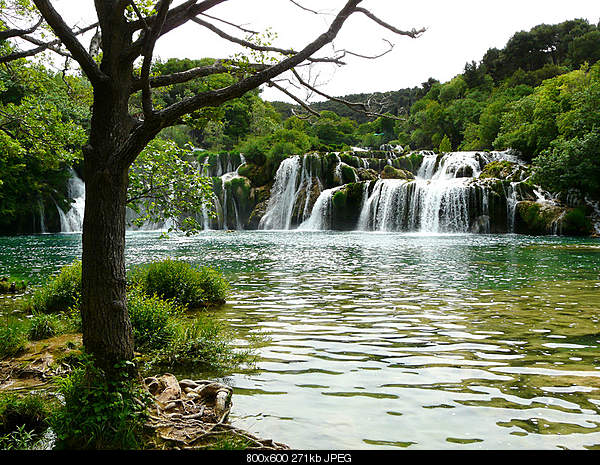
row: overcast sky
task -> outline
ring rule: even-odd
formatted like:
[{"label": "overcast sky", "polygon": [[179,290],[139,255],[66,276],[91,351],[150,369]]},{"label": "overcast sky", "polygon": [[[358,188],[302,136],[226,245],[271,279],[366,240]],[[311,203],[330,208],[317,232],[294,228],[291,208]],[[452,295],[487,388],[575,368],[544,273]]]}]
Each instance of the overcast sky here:
[{"label": "overcast sky", "polygon": [[[365,55],[377,55],[388,48],[383,38],[396,44],[390,53],[376,60],[347,57],[347,66],[321,66],[313,72],[318,72],[322,90],[335,95],[366,92],[395,90],[419,85],[431,76],[443,82],[461,73],[467,61],[479,61],[489,47],[502,48],[515,32],[529,29],[541,23],[554,24],[568,19],[585,18],[596,25],[600,19],[600,6],[596,0],[513,0],[493,1],[471,0],[364,0],[361,5],[400,29],[427,28],[427,32],[418,39],[400,37],[382,28],[364,16],[357,14],[348,21],[335,42],[336,49],[345,49]],[[335,12],[344,4],[345,0],[297,0],[307,7],[329,14],[320,16],[301,10],[287,0],[230,0],[210,10],[210,14],[259,31],[269,28],[278,35],[275,45],[285,48],[293,47],[298,49],[326,30]],[[195,24],[189,24],[163,37],[157,45],[156,55],[163,59],[172,58],[230,57],[239,50],[217,36]],[[69,22],[81,25],[88,23],[93,11],[93,0],[57,0],[55,4]],[[266,89],[262,96],[269,100],[288,100],[275,89]],[[244,36],[240,31],[223,26],[231,35]],[[332,54],[331,46],[317,55]]]}]

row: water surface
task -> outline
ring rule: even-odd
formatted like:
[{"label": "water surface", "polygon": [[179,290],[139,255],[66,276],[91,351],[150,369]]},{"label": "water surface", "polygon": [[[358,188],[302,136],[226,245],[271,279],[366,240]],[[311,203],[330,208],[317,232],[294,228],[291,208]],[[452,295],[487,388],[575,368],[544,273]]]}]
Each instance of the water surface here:
[{"label": "water surface", "polygon": [[[293,232],[207,232],[191,238],[173,236],[161,240],[157,232],[129,233],[126,240],[128,265],[169,257],[175,257],[219,268],[233,284],[230,301],[214,315],[230,324],[239,336],[241,347],[250,335],[263,334],[270,338],[259,347],[259,371],[231,373],[223,380],[235,388],[232,422],[253,432],[302,449],[327,449],[394,448],[439,449],[600,448],[600,241],[591,239],[535,238],[512,235],[430,235],[371,233]],[[80,255],[80,234],[0,238],[0,274],[17,274],[37,282]]]}]

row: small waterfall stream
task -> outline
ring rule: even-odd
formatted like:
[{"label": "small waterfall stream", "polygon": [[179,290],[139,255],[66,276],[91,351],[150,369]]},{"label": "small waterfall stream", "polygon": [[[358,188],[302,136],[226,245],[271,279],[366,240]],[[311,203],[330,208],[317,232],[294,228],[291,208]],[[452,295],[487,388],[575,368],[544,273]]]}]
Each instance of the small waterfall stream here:
[{"label": "small waterfall stream", "polygon": [[61,208],[57,206],[61,227],[61,232],[65,233],[82,232],[85,204],[85,185],[82,179],[71,169],[71,177],[68,183],[68,196],[73,199],[73,203],[69,211],[65,213]]}]

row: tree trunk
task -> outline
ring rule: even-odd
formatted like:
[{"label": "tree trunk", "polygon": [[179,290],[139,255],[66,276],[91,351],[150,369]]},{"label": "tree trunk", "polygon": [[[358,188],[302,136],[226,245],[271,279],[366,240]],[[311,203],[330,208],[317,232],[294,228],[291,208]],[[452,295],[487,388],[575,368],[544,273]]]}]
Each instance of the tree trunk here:
[{"label": "tree trunk", "polygon": [[98,160],[103,158],[96,156],[86,156],[85,165],[86,199],[82,241],[83,245],[82,263],[83,271],[82,308],[83,340],[86,350],[93,355],[97,365],[108,373],[114,372],[115,363],[133,359],[133,340],[132,329],[126,305],[125,236],[125,212],[128,178],[127,168],[98,166]]}]

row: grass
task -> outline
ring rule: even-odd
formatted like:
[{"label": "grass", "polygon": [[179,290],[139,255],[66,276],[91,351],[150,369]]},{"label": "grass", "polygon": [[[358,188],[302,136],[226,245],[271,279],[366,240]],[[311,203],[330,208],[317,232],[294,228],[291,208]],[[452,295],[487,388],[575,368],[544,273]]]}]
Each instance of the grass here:
[{"label": "grass", "polygon": [[13,393],[0,393],[0,434],[4,437],[17,433],[12,439],[25,436],[25,433],[42,433],[48,426],[48,420],[53,409],[57,406],[57,402],[54,400],[42,395],[29,393],[25,395],[20,395]]},{"label": "grass", "polygon": [[150,368],[191,369],[195,371],[221,371],[237,367],[244,364],[251,365],[255,362],[255,355],[253,349],[235,350],[233,343],[233,338],[221,323],[205,316],[189,321],[181,319],[176,321],[174,337],[169,344],[153,354],[148,363]]},{"label": "grass", "polygon": [[166,300],[173,300],[192,309],[224,304],[228,290],[228,284],[219,272],[206,267],[196,267],[186,262],[169,260],[159,262],[153,263],[136,267],[131,270],[129,278],[130,285],[139,289],[149,296],[156,295]]},{"label": "grass", "polygon": [[26,289],[28,284],[25,280],[8,276],[2,276],[0,279],[0,294],[13,294],[22,292]]},{"label": "grass", "polygon": [[21,353],[26,349],[27,341],[27,322],[11,318],[0,322],[0,359],[15,356]]},{"label": "grass", "polygon": [[31,297],[29,303],[29,307],[33,312],[42,313],[55,313],[66,312],[78,305],[81,294],[82,284],[81,274],[82,270],[80,261],[75,261],[73,264],[63,267],[58,275],[53,278],[45,285],[35,291]]}]

